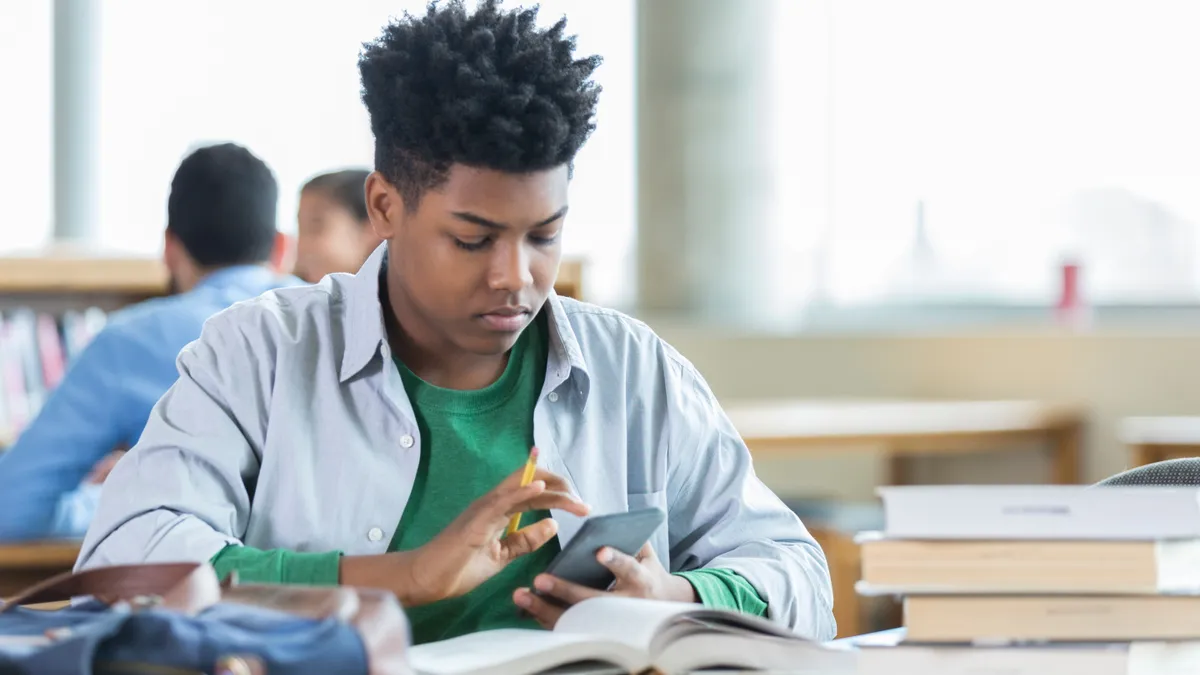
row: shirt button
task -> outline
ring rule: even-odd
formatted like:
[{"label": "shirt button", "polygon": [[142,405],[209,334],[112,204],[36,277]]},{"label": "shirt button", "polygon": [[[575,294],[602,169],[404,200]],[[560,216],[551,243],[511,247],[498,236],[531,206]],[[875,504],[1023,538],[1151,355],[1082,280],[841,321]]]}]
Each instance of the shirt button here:
[{"label": "shirt button", "polygon": [[550,402],[557,402],[559,399],[559,395],[555,392],[550,392],[547,397]]},{"label": "shirt button", "polygon": [[400,442],[401,446],[405,448],[409,448],[413,447],[414,443],[414,438],[410,435],[405,435],[401,437]]},{"label": "shirt button", "polygon": [[373,542],[377,542],[381,540],[383,536],[383,533],[381,529],[376,527],[370,529],[367,536],[369,540]]}]

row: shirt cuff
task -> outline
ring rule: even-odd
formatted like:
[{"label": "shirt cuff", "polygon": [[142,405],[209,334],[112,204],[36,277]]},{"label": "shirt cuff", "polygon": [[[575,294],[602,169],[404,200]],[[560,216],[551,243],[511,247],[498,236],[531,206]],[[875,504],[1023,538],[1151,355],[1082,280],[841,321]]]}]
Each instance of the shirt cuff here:
[{"label": "shirt cuff", "polygon": [[263,550],[230,544],[219,552],[210,561],[220,578],[224,579],[231,571],[236,571],[240,582],[290,584],[322,586],[333,586],[338,585],[341,553],[337,551],[316,553],[290,551],[281,549]]},{"label": "shirt cuff", "polygon": [[760,596],[752,584],[739,574],[731,570],[720,568],[704,568],[675,574],[689,581],[702,605],[710,608],[732,610],[757,616],[766,616],[768,605]]},{"label": "shirt cuff", "polygon": [[98,484],[84,484],[73,490],[64,494],[59,498],[49,536],[55,538],[83,539],[98,507],[102,485]]}]

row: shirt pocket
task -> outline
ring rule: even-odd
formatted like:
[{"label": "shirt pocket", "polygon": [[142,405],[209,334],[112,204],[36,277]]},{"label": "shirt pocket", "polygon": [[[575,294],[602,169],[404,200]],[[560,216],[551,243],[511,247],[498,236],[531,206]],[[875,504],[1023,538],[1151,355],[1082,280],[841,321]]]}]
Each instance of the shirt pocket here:
[{"label": "shirt pocket", "polygon": [[670,516],[667,506],[667,489],[650,492],[627,493],[627,511],[634,511],[647,508],[658,508],[667,516],[663,523],[651,536],[650,541],[661,564],[670,571],[671,567],[669,557],[669,527]]}]

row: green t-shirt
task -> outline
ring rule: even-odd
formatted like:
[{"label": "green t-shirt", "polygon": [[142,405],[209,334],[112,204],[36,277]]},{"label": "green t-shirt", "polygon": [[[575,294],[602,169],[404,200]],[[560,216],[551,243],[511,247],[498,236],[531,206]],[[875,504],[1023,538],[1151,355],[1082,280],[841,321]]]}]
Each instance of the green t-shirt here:
[{"label": "green t-shirt", "polygon": [[[473,502],[523,465],[533,444],[533,411],[543,384],[548,354],[548,328],[543,314],[517,340],[501,378],[484,389],[469,391],[447,390],[422,381],[401,362],[396,363],[413,406],[421,436],[420,462],[412,491],[389,551],[411,550],[427,543]],[[464,596],[406,609],[417,644],[492,628],[538,626],[534,621],[522,617],[510,596],[519,587],[528,587],[560,549],[556,537],[536,552],[522,557]],[[221,578],[236,569],[244,582],[337,585],[341,552],[303,553],[277,549],[267,551],[241,546],[228,546],[211,559]],[[748,581],[729,569],[711,568],[681,573],[693,586],[701,602],[707,606],[732,609],[762,616],[768,607]],[[550,515],[546,512],[529,512],[522,517],[523,526]]]},{"label": "green t-shirt", "polygon": [[[434,538],[475,501],[525,464],[533,441],[533,409],[542,389],[547,355],[547,337],[544,322],[540,317],[518,339],[501,376],[492,384],[480,390],[466,391],[443,389],[424,382],[397,360],[398,366],[415,413],[422,440],[420,464],[410,498],[389,549],[397,551],[416,549]],[[514,561],[496,575],[465,595],[407,610],[417,644],[498,627],[536,627],[536,621],[521,618],[511,596],[516,587],[530,587],[535,576],[545,569],[559,550],[556,537],[537,551]],[[528,512],[522,517],[522,526],[550,516],[550,512]]]}]

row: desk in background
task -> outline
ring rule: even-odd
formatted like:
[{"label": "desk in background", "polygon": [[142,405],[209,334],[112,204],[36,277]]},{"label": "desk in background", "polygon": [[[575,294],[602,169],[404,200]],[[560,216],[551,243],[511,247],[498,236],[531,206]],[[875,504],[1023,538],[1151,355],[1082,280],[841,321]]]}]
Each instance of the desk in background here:
[{"label": "desk in background", "polygon": [[[907,460],[917,456],[952,456],[1012,449],[1025,442],[1038,441],[1052,453],[1052,473],[1048,482],[1077,485],[1081,479],[1079,467],[1080,437],[1084,419],[1083,410],[1077,406],[1031,401],[992,401],[824,400],[781,399],[758,401],[733,401],[723,407],[753,455],[800,457],[866,449],[881,452],[889,462],[889,484],[911,483]],[[832,577],[839,637],[865,632],[859,599],[854,588],[862,570],[857,546],[853,541],[854,532],[845,531],[836,523],[817,518],[805,522],[826,554]]]},{"label": "desk in background", "polygon": [[0,544],[0,598],[10,597],[28,587],[58,574],[72,570],[80,550],[80,541],[54,541],[52,542],[34,542],[14,544]]},{"label": "desk in background", "polygon": [[1078,406],[1030,401],[821,401],[781,399],[777,400],[732,402],[724,409],[753,454],[801,456],[847,449],[864,448],[881,451],[891,463],[890,485],[908,483],[904,460],[915,456],[960,455],[1008,449],[1018,442],[1043,441],[1053,454],[1053,484],[1079,484],[1079,446],[1084,414]]},{"label": "desk in background", "polygon": [[1170,459],[1200,456],[1200,417],[1180,416],[1169,417],[1133,417],[1123,420],[1120,430],[1120,438],[1130,448],[1132,468]]}]

